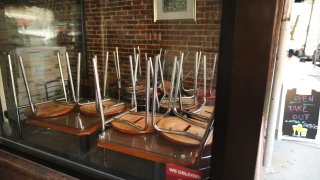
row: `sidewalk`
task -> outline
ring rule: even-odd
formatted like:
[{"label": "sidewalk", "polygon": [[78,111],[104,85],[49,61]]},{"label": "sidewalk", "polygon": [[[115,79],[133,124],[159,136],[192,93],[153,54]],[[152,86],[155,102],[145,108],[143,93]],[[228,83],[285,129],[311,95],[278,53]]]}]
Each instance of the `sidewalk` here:
[{"label": "sidewalk", "polygon": [[320,145],[309,143],[284,140],[281,141],[276,140],[274,146],[274,150],[273,155],[272,164],[270,168],[264,168],[264,180],[320,180]]}]

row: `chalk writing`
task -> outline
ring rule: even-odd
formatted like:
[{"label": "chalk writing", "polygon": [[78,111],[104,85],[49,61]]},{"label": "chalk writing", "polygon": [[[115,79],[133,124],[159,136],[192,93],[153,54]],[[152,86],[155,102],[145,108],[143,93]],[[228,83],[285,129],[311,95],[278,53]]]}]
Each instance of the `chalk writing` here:
[{"label": "chalk writing", "polygon": [[296,89],[287,90],[285,102],[282,131],[283,135],[291,136],[301,138],[305,138],[314,139],[317,133],[318,125],[319,111],[320,93],[313,90],[311,95],[306,95],[296,94]]}]

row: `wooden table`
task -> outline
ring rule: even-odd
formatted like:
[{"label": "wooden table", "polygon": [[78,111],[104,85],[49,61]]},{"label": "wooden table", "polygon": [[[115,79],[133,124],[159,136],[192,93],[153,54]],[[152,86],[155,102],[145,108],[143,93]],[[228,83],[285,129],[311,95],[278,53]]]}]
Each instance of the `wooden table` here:
[{"label": "wooden table", "polygon": [[92,117],[83,115],[76,109],[71,112],[65,115],[52,118],[40,119],[27,119],[26,122],[27,124],[48,128],[69,134],[80,136],[84,136],[89,135],[96,131],[97,129],[101,128],[101,121],[99,117]]},{"label": "wooden table", "polygon": [[199,147],[193,147],[185,146],[173,143],[169,141],[164,138],[158,133],[147,134],[141,135],[132,135],[119,132],[113,129],[108,129],[105,133],[100,135],[97,141],[97,145],[103,148],[123,153],[149,160],[160,163],[171,163],[187,167],[193,167],[199,152]]},{"label": "wooden table", "polygon": [[28,119],[27,118],[26,123],[32,125],[42,127],[61,132],[68,134],[75,135],[80,137],[80,156],[83,157],[90,149],[90,135],[97,131],[97,130],[101,128],[101,121],[99,117],[93,117],[82,115],[78,109],[76,108],[71,112],[67,114],[60,116],[52,118],[40,119]]}]

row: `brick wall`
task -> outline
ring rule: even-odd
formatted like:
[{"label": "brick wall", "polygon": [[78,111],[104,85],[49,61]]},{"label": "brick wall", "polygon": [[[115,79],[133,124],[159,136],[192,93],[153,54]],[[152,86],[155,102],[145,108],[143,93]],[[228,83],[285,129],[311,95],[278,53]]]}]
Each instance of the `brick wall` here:
[{"label": "brick wall", "polygon": [[[210,67],[213,60],[213,54],[218,53],[220,26],[222,0],[197,0],[197,21],[189,20],[153,21],[153,0],[85,0],[86,30],[88,71],[90,80],[93,76],[91,59],[95,53],[98,55],[99,70],[101,75],[103,67],[106,51],[114,51],[117,45],[119,50],[122,78],[128,79],[129,66],[128,63],[128,55],[133,53],[133,48],[139,46],[142,53],[147,53],[152,57],[159,52],[160,48],[168,50],[170,60],[179,54],[179,51],[190,52],[189,57],[185,64],[185,72],[193,71],[193,60],[195,51],[201,51],[208,56],[208,67]],[[75,0],[63,1],[64,0],[50,1],[45,1],[36,0],[28,1],[31,5],[35,5],[52,10],[57,21],[56,28],[59,34],[56,40],[56,45],[65,46],[70,53],[71,62],[73,69],[75,73],[76,54],[81,48],[81,35],[70,36],[69,33],[80,30],[80,14],[79,6],[74,6],[80,2]],[[109,67],[112,68],[109,77],[115,77],[114,63],[112,54],[109,59]],[[170,62],[168,62],[166,67],[167,73],[170,72]],[[144,65],[142,62],[142,67],[144,70]]]},{"label": "brick wall", "polygon": [[[218,52],[220,28],[221,12],[222,0],[197,0],[197,17],[196,22],[189,20],[153,21],[153,0],[85,0],[86,22],[87,51],[88,55],[88,65],[89,77],[92,78],[92,66],[91,59],[95,53],[98,55],[99,72],[102,72],[104,58],[106,51],[114,51],[115,47],[119,47],[119,51],[122,74],[123,77],[128,79],[128,55],[133,53],[133,48],[139,46],[142,53],[147,53],[152,57],[159,52],[160,48],[167,49],[169,53],[169,57],[177,56],[179,51],[190,52],[188,60],[185,65],[186,72],[193,68],[193,60],[195,51],[201,51],[207,55],[208,68],[210,67],[213,60],[213,54]],[[109,77],[115,77],[113,57],[112,54],[109,58],[109,67],[112,68]]]}]

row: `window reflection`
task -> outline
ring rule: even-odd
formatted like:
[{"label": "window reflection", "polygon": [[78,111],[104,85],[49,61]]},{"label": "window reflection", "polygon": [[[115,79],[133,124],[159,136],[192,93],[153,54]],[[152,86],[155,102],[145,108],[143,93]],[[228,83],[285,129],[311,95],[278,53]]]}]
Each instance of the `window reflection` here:
[{"label": "window reflection", "polygon": [[5,16],[7,20],[11,27],[9,32],[9,36],[15,44],[26,45],[38,45],[47,44],[53,45],[57,43],[53,40],[57,35],[58,31],[54,29],[54,15],[52,11],[48,9],[44,8],[40,8],[35,6],[30,7],[26,6],[15,6],[12,5],[5,7]]},{"label": "window reflection", "polygon": [[[6,4],[2,15],[0,1],[0,20],[5,19],[5,26],[0,27],[0,47],[4,47],[7,53],[12,54],[13,61],[17,62],[17,56],[23,56],[32,96],[37,102],[51,100],[51,96],[57,96],[56,88],[52,94],[47,89],[55,84],[62,88],[57,61],[57,52],[60,52],[62,62],[66,59],[65,52],[69,53],[71,66],[74,80],[81,79],[82,86],[89,88],[87,92],[81,89],[82,94],[95,96],[92,69],[91,58],[97,55],[98,59],[98,73],[101,81],[103,74],[103,68],[109,63],[107,91],[111,98],[120,98],[130,104],[132,97],[131,93],[132,85],[128,60],[128,55],[139,54],[139,63],[133,62],[137,72],[137,89],[141,88],[137,95],[141,112],[145,109],[145,88],[146,63],[148,58],[154,59],[155,55],[162,51],[163,59],[159,63],[163,68],[163,92],[158,92],[166,94],[171,86],[171,78],[179,73],[172,73],[173,66],[179,64],[174,62],[174,56],[182,57],[184,52],[184,65],[179,66],[181,73],[182,88],[185,93],[181,99],[191,102],[182,102],[181,105],[206,104],[199,112],[197,108],[191,109],[192,113],[196,111],[205,118],[210,119],[214,110],[215,91],[214,64],[218,46],[219,17],[213,13],[213,4],[208,3],[212,7],[206,8],[207,3],[199,3],[198,22],[180,21],[160,21],[154,24],[151,2],[141,2],[141,4],[127,3],[120,6],[110,1],[104,5],[96,6],[97,1],[86,1],[84,6],[86,23],[86,49],[87,56],[83,54],[81,62],[88,62],[88,67],[82,67],[81,78],[75,78],[77,63],[77,55],[82,44],[81,38],[82,34],[80,29],[81,23],[79,1],[35,1],[38,3],[16,5]],[[20,120],[11,116],[10,120],[15,123],[21,122],[21,128],[11,128],[23,130],[20,134],[25,138],[21,142],[66,159],[83,163],[89,162],[88,166],[98,167],[107,173],[112,165],[100,166],[101,160],[111,157],[104,154],[107,150],[97,146],[97,142],[100,132],[100,119],[95,117],[90,118],[83,113],[75,111],[62,117],[42,120],[40,125],[38,120],[31,121],[25,117]],[[116,136],[111,143],[120,143],[121,147],[133,143],[135,148],[145,149],[151,152],[154,148],[154,154],[158,154],[183,159],[197,155],[194,148],[189,148],[182,145],[178,148],[157,133],[141,138],[136,138],[132,141],[124,134],[114,131]],[[13,66],[17,84],[17,90],[24,94],[18,105],[29,105],[22,78],[18,76],[19,67],[17,63]],[[115,165],[115,171],[122,172],[126,163],[130,162],[134,164],[131,169],[137,167],[134,161],[125,160]],[[90,128],[95,127],[86,138],[80,138],[80,147],[77,138]],[[123,92],[118,89],[117,67],[121,75],[120,82]],[[200,63],[196,66],[196,58],[203,58],[206,54],[207,61]],[[159,144],[169,149],[161,151],[154,144],[157,139]],[[63,76],[73,77],[67,71],[64,62]],[[139,176],[144,173],[130,170],[129,177],[133,173]],[[207,101],[196,102],[197,98],[202,99],[207,97]],[[200,117],[192,114],[187,117],[196,119]],[[12,88],[8,84],[6,92],[10,92]],[[88,78],[82,78],[83,73],[88,73]],[[1,37],[7,36],[7,41],[1,41]],[[186,131],[192,127],[188,125],[182,131]],[[96,114],[96,107],[93,103],[94,116]],[[8,62],[5,56],[0,62]],[[106,132],[106,138],[111,136],[110,132]],[[143,8],[137,16],[138,8]],[[178,85],[174,84],[171,89],[175,89]],[[198,85],[193,85],[198,78]],[[119,55],[113,51],[118,51],[119,46]],[[123,154],[115,157],[122,158]],[[13,110],[8,113],[14,115]],[[98,152],[99,156],[91,152]],[[18,113],[23,114],[23,109]],[[169,104],[167,99],[165,105]],[[104,62],[109,58],[109,62]],[[152,144],[143,144],[147,142]]]}]

